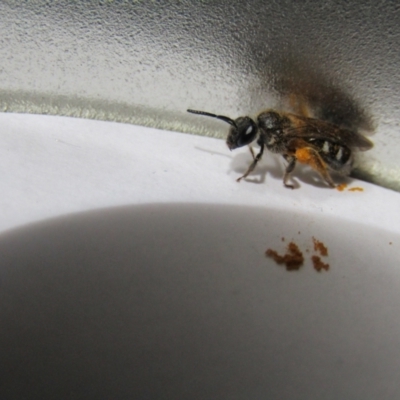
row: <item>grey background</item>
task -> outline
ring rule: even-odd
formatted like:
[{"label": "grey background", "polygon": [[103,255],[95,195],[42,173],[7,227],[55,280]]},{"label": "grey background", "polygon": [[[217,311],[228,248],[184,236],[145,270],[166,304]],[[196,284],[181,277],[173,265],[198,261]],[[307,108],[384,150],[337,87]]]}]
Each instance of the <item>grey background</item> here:
[{"label": "grey background", "polygon": [[311,1],[300,2],[286,1],[176,1],[172,2],[140,1],[56,1],[0,1],[0,110],[8,111],[58,114],[129,122],[187,132],[224,137],[227,127],[221,122],[185,114],[188,107],[236,117],[243,114],[255,115],[263,109],[287,107],[290,94],[305,99],[315,115],[374,135],[375,148],[359,157],[356,164],[360,176],[400,191],[398,147],[400,75],[400,5],[395,1],[353,3],[345,1]]}]

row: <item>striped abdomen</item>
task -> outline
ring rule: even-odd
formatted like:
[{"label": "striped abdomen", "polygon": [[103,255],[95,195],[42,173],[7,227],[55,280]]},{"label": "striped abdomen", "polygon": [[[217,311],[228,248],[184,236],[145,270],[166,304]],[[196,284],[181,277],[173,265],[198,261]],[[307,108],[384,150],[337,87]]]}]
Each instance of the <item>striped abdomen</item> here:
[{"label": "striped abdomen", "polygon": [[316,139],[315,138],[311,138],[307,140],[314,148],[318,149],[319,153],[321,157],[326,163],[328,167],[336,171],[345,173],[349,172],[349,168],[351,167],[352,157],[351,159],[352,152],[348,147],[338,143],[332,142],[328,140],[320,138]]}]

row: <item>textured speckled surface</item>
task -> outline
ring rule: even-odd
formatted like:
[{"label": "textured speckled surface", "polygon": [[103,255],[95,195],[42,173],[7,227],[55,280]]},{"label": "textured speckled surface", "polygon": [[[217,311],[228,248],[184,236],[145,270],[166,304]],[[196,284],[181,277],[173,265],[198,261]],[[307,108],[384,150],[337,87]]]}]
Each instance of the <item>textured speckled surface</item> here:
[{"label": "textured speckled surface", "polygon": [[350,3],[345,1],[267,2],[259,0],[251,2],[229,1],[209,2],[187,1],[169,3],[140,1],[60,2],[36,1],[25,2],[5,1],[0,3],[0,108],[6,111],[46,113],[122,121],[220,137],[225,134],[225,125],[185,115],[186,108],[203,109],[235,117],[241,114],[255,114],[268,107],[281,107],[289,93],[305,96],[317,115],[367,131],[374,131],[375,148],[357,161],[365,178],[392,188],[400,189],[399,145],[400,63],[400,8],[397,1]]}]

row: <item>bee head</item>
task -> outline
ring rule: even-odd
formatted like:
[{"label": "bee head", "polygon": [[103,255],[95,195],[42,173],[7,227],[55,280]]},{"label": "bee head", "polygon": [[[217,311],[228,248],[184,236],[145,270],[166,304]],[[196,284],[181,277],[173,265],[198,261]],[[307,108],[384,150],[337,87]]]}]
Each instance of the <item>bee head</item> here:
[{"label": "bee head", "polygon": [[228,117],[212,114],[207,112],[192,110],[189,109],[188,112],[196,114],[203,115],[219,119],[224,121],[232,125],[228,134],[226,142],[229,149],[232,150],[249,144],[257,137],[258,128],[255,122],[249,117],[240,117],[234,120],[233,120]]},{"label": "bee head", "polygon": [[235,123],[230,129],[226,142],[229,149],[231,150],[250,144],[256,137],[258,130],[256,123],[249,117],[246,116],[237,118],[234,122]]}]

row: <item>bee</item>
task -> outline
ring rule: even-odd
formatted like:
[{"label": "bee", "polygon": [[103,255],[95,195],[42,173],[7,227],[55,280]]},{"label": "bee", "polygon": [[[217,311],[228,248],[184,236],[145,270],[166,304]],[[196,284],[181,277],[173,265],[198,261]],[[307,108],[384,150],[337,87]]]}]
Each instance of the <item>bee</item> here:
[{"label": "bee", "polygon": [[[297,162],[309,165],[312,169],[316,170],[330,187],[336,187],[330,174],[331,170],[342,175],[347,175],[351,172],[354,150],[366,151],[372,148],[373,143],[365,137],[358,133],[322,120],[280,111],[268,110],[259,114],[255,121],[248,116],[240,117],[234,120],[228,117],[205,112],[188,109],[189,113],[202,115],[219,119],[231,125],[226,141],[227,145],[230,150],[249,145],[253,160],[244,175],[238,178],[238,182],[245,178],[253,171],[263,155],[265,148],[273,153],[281,154],[287,163],[283,179],[283,183],[286,188],[295,188],[288,182]],[[260,148],[256,155],[250,145],[255,139]]]}]

